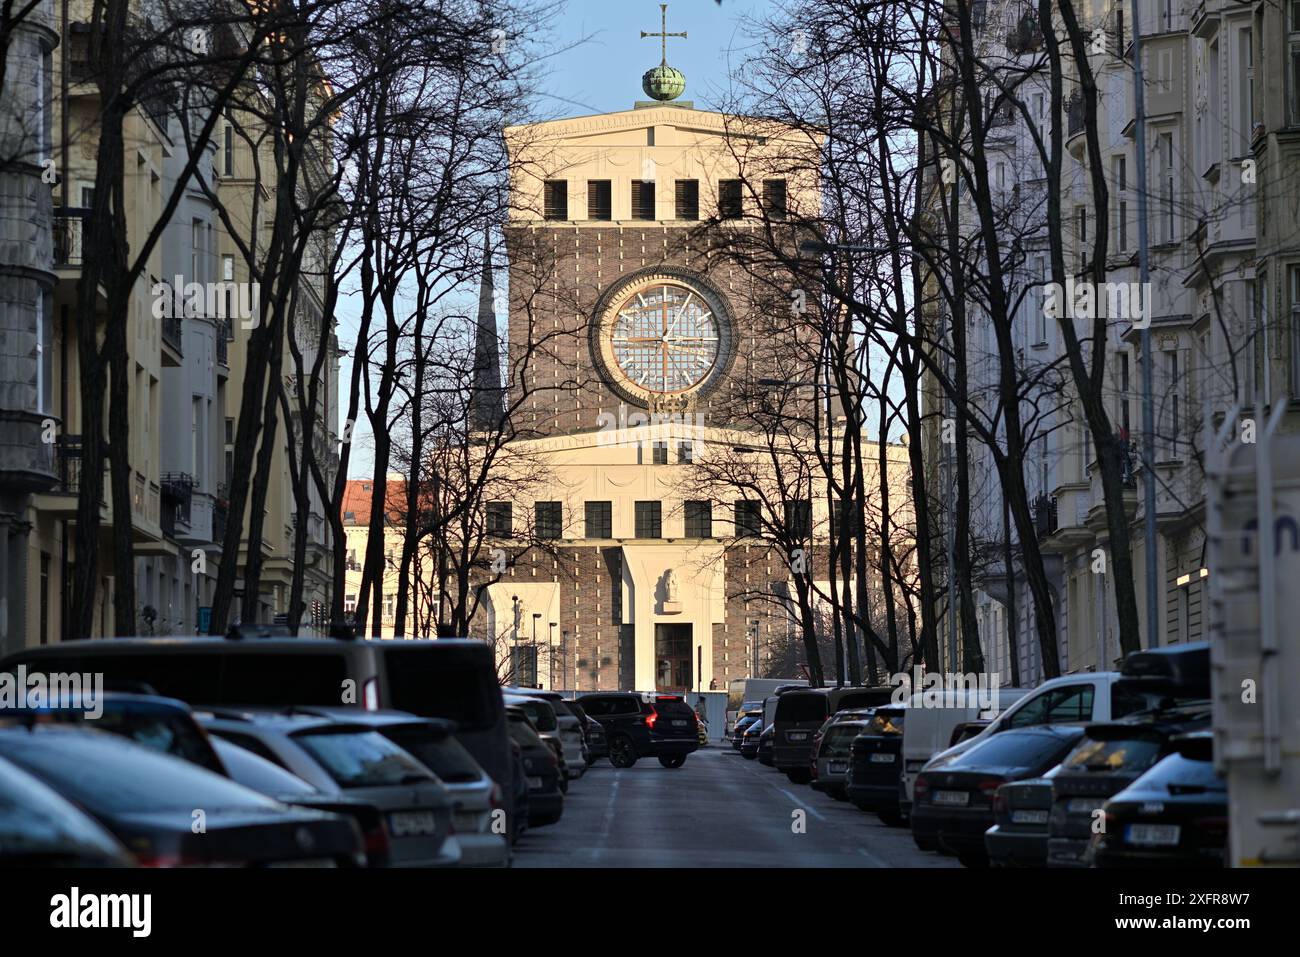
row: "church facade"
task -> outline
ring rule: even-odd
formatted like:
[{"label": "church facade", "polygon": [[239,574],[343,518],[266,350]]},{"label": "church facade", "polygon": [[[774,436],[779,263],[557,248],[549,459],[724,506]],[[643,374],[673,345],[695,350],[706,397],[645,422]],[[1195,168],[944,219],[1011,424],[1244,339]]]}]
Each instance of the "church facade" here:
[{"label": "church facade", "polygon": [[[806,345],[790,339],[791,282],[746,263],[737,250],[750,230],[775,230],[796,251],[795,213],[818,210],[816,135],[655,99],[625,111],[507,128],[512,172],[511,214],[504,235],[510,264],[505,369],[512,461],[532,476],[528,482],[502,482],[486,521],[510,561],[494,570],[470,632],[495,643],[511,681],[560,690],[725,690],[728,681],[762,673],[767,652],[797,627],[791,607],[792,550],[766,539],[764,509],[799,516],[810,551],[827,516],[811,485],[788,501],[754,493],[747,480],[728,481],[721,463],[757,442],[748,413],[767,384],[810,379]],[[788,401],[816,402],[816,396],[803,389]]]}]

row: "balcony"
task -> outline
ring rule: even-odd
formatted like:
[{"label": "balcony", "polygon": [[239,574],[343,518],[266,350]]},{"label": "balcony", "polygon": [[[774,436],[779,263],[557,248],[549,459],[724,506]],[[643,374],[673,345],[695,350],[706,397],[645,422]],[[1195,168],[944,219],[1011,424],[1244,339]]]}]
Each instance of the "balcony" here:
[{"label": "balcony", "polygon": [[56,207],[54,211],[53,230],[53,248],[55,269],[80,269],[83,262],[83,238],[85,231],[85,221],[91,210],[84,208]]},{"label": "balcony", "polygon": [[182,364],[183,356],[183,334],[181,325],[182,319],[178,316],[165,316],[161,319],[162,359],[162,366],[167,367],[178,367]]},{"label": "balcony", "polygon": [[1057,501],[1055,497],[1041,495],[1033,502],[1033,511],[1038,540],[1041,542],[1057,531],[1058,527]]},{"label": "balcony", "polygon": [[191,508],[194,482],[192,476],[183,472],[164,472],[161,477],[161,527],[164,535],[173,539],[177,537],[177,525],[189,527],[191,520]]}]

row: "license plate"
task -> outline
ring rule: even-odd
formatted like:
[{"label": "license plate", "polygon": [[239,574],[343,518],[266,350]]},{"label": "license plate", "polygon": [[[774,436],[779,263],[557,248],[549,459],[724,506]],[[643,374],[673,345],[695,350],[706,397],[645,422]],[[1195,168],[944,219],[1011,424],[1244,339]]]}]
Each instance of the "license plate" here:
[{"label": "license plate", "polygon": [[324,858],[312,859],[270,862],[267,866],[270,868],[333,868],[338,866],[332,859]]},{"label": "license plate", "polygon": [[1049,815],[1047,810],[1018,810],[1011,813],[1011,821],[1015,824],[1042,824],[1047,823]]},{"label": "license plate", "polygon": [[1070,813],[1090,813],[1104,805],[1105,800],[1101,798],[1072,798],[1067,803],[1067,811]]},{"label": "license plate", "polygon": [[437,822],[433,812],[396,812],[389,815],[389,829],[393,837],[398,838],[414,836],[433,835],[437,834]]},{"label": "license plate", "polygon": [[888,753],[875,753],[871,755],[870,760],[873,763],[895,763],[896,759],[896,755]]},{"label": "license plate", "polygon": [[479,831],[479,815],[473,812],[458,812],[452,815],[453,825],[457,832],[462,833],[471,833]]},{"label": "license plate", "polygon": [[543,785],[543,779],[540,777],[528,777],[527,781],[529,788],[541,788]]},{"label": "license plate", "polygon": [[675,727],[684,727],[687,725],[687,721],[683,719],[679,720],[674,719],[671,724]]},{"label": "license plate", "polygon": [[1173,846],[1178,844],[1180,836],[1180,826],[1176,825],[1148,824],[1134,824],[1126,826],[1125,839],[1129,844],[1156,846]]},{"label": "license plate", "polygon": [[833,761],[829,763],[829,773],[843,773],[847,771],[847,762],[841,761]]},{"label": "license plate", "polygon": [[947,791],[942,790],[934,792],[933,803],[938,805],[955,806],[968,806],[970,795],[968,791]]},{"label": "license plate", "polygon": [[787,735],[787,739],[791,741],[803,741],[808,739],[808,732],[789,732]]}]

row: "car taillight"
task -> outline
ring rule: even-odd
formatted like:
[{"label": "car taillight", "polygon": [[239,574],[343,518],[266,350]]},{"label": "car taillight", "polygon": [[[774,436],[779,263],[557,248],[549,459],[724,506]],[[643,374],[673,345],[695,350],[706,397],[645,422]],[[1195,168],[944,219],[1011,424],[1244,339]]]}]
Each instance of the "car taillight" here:
[{"label": "car taillight", "polygon": [[504,808],[503,799],[503,792],[499,784],[494,783],[490,792],[490,804],[492,809],[496,810]]},{"label": "car taillight", "polygon": [[994,777],[987,777],[978,781],[977,785],[978,789],[983,795],[988,796],[996,791],[1004,782],[1002,778]]},{"label": "car taillight", "polygon": [[169,853],[161,853],[159,854],[142,854],[137,856],[136,860],[140,866],[154,868],[167,868],[199,866],[205,862],[197,858]]},{"label": "car taillight", "polygon": [[996,813],[1005,814],[1009,811],[1009,798],[1007,793],[1000,788],[994,792],[993,803],[993,808]]},{"label": "car taillight", "polygon": [[645,723],[648,729],[653,729],[658,717],[657,711],[652,711],[645,716]]},{"label": "car taillight", "polygon": [[391,849],[389,836],[386,827],[381,820],[375,827],[363,834],[364,852],[368,862],[373,866],[385,866],[388,861]]},{"label": "car taillight", "polygon": [[364,710],[371,711],[378,711],[379,707],[377,678],[371,677],[364,682],[362,693],[362,706]]},{"label": "car taillight", "polygon": [[923,777],[918,777],[914,783],[913,788],[914,802],[919,803],[928,795],[929,787],[929,783],[927,779]]},{"label": "car taillight", "polygon": [[1196,819],[1193,822],[1195,828],[1201,830],[1217,834],[1226,834],[1228,827],[1228,819],[1225,817],[1205,817]]}]

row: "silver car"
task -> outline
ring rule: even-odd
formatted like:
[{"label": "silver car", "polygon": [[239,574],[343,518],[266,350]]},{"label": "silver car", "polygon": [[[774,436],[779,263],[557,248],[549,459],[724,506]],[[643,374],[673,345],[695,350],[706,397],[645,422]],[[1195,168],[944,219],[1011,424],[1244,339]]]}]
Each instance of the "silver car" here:
[{"label": "silver car", "polygon": [[312,708],[312,712],[367,725],[415,757],[438,777],[453,799],[452,827],[461,850],[460,866],[491,867],[510,866],[512,855],[502,790],[454,736],[455,723],[439,719],[422,718],[405,712],[391,710],[366,712],[343,708]]},{"label": "silver car", "polygon": [[358,798],[381,808],[389,835],[391,866],[451,866],[459,863],[463,852],[451,826],[454,800],[447,787],[415,757],[366,724],[355,721],[355,712],[345,720],[314,713],[222,709],[214,711],[195,711],[195,715],[210,734],[222,737],[276,764],[324,792]]},{"label": "silver car", "polygon": [[580,720],[565,708],[558,694],[530,689],[504,688],[505,703],[522,707],[539,733],[543,735],[553,735],[559,740],[567,768],[566,775],[569,779],[579,778],[584,774],[588,765],[585,740],[583,736]]}]

